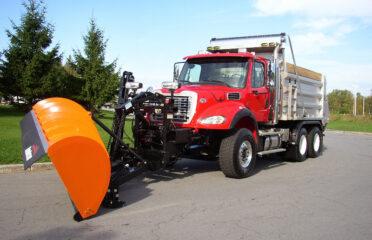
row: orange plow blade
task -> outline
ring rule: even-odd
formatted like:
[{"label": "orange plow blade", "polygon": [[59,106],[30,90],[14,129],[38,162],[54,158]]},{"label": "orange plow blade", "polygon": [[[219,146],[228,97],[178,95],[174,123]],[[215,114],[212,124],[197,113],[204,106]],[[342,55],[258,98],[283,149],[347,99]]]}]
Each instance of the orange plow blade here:
[{"label": "orange plow blade", "polygon": [[46,153],[49,155],[73,202],[82,219],[96,214],[107,191],[110,182],[111,170],[110,159],[102,140],[89,113],[80,105],[70,100],[62,98],[50,98],[41,101],[34,105],[32,111],[28,113],[21,122],[24,164],[26,169]]}]

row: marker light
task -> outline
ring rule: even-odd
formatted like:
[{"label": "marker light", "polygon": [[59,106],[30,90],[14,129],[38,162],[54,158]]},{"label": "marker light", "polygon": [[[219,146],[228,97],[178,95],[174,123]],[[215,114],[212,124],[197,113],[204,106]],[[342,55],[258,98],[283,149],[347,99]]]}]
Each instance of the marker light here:
[{"label": "marker light", "polygon": [[225,121],[226,120],[224,116],[212,116],[204,118],[201,122],[201,124],[223,124]]},{"label": "marker light", "polygon": [[263,47],[267,47],[269,45],[266,43],[262,43],[261,46]]},{"label": "marker light", "polygon": [[272,42],[268,44],[270,45],[268,46],[276,46],[276,43]]}]

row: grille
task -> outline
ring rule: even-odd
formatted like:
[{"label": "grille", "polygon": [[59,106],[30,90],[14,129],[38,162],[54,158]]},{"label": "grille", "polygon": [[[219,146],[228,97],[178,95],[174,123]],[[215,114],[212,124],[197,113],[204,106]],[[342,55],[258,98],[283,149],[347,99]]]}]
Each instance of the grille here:
[{"label": "grille", "polygon": [[[175,103],[174,104],[178,111],[176,113],[175,112],[173,117],[174,121],[174,122],[183,123],[187,122],[188,121],[190,116],[189,117],[191,103],[189,97],[185,96],[174,96]],[[152,116],[152,120],[157,121],[163,121],[163,113],[158,113],[154,112]],[[169,98],[171,97],[166,97]]]},{"label": "grille", "polygon": [[228,93],[227,97],[229,101],[230,100],[240,100],[240,93]]}]

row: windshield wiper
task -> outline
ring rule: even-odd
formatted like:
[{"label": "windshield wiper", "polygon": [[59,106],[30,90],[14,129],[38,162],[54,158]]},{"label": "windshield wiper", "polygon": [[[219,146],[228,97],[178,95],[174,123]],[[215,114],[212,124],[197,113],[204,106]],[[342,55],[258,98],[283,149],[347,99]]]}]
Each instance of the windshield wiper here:
[{"label": "windshield wiper", "polygon": [[215,80],[203,80],[199,82],[208,82],[215,83],[219,83],[225,86],[230,87],[232,87],[230,85],[225,82],[223,82]]},{"label": "windshield wiper", "polygon": [[187,80],[179,80],[180,83],[183,84],[181,83],[192,84],[197,84],[195,82],[191,82]]}]

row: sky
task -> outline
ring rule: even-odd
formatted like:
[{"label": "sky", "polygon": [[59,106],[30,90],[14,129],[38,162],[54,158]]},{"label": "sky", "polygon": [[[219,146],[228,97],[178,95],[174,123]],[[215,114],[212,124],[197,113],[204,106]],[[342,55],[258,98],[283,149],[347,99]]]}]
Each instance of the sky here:
[{"label": "sky", "polygon": [[[173,64],[180,61],[186,56],[195,54],[207,47],[212,37],[232,37],[279,33],[284,32],[291,36],[295,56],[297,65],[322,73],[327,77],[327,92],[337,89],[346,89],[368,96],[372,93],[372,0],[233,0],[229,1],[211,0],[190,0],[186,1],[164,0],[149,1],[111,0],[100,1],[96,0],[43,0],[47,8],[46,20],[55,26],[52,46],[58,44],[65,61],[76,50],[83,50],[83,36],[87,33],[90,19],[94,17],[99,28],[103,30],[105,39],[108,39],[106,53],[106,61],[111,62],[117,59],[118,70],[133,72],[137,81],[144,83],[145,87],[152,86],[157,89],[163,81],[171,81],[173,74]],[[21,0],[0,0],[0,52],[10,45],[5,29],[12,30],[11,20],[18,25],[25,10]]]}]

